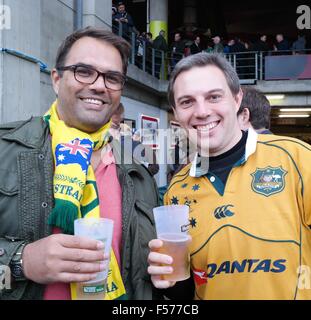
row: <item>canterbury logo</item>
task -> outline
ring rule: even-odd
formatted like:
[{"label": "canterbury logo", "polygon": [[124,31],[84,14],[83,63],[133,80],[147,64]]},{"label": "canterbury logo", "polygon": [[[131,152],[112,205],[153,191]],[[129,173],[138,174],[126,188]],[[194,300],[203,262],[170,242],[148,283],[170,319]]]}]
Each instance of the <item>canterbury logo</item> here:
[{"label": "canterbury logo", "polygon": [[214,215],[216,219],[220,219],[233,216],[234,214],[234,212],[230,211],[229,208],[233,208],[235,206],[228,204],[230,205],[226,205],[216,208],[214,212]]}]

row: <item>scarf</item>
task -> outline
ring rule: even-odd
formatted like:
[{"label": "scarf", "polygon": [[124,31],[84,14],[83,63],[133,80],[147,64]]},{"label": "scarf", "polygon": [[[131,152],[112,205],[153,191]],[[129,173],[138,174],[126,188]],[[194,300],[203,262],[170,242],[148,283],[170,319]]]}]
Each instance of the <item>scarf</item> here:
[{"label": "scarf", "polygon": [[[97,131],[93,133],[86,133],[74,128],[68,127],[63,121],[59,119],[57,112],[57,99],[44,116],[44,121],[48,124],[52,138],[52,146],[55,168],[53,186],[55,203],[48,220],[48,224],[61,228],[65,234],[74,234],[74,220],[83,217],[100,217],[99,201],[95,175],[91,163],[91,157],[93,150],[98,150],[108,143],[110,122],[105,125]],[[126,293],[117,261],[112,248],[109,268],[105,300],[121,299],[125,299]],[[71,295],[73,300],[77,299],[76,284],[71,282]]]}]

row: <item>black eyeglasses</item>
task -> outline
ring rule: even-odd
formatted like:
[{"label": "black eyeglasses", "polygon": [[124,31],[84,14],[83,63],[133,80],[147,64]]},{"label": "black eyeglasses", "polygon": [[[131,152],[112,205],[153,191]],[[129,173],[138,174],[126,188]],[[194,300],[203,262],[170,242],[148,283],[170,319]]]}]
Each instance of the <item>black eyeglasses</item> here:
[{"label": "black eyeglasses", "polygon": [[106,88],[111,90],[118,91],[122,90],[126,81],[126,77],[122,73],[113,71],[109,71],[104,73],[99,71],[92,67],[83,65],[71,65],[57,68],[57,70],[62,71],[71,70],[74,74],[74,76],[77,81],[84,84],[94,84],[101,75],[103,77]]}]

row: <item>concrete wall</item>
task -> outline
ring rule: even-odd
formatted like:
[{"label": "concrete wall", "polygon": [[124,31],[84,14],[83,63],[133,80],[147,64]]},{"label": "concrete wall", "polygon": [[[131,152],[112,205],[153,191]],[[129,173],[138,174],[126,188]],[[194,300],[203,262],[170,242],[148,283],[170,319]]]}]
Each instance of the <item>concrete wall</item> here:
[{"label": "concrete wall", "polygon": [[[3,53],[1,53],[2,66],[1,71],[1,92],[0,121],[5,122],[13,120],[17,118],[23,118],[27,117],[31,114],[39,114],[40,94],[40,73],[38,65],[27,61],[22,60],[14,56]],[[41,4],[36,0],[21,1],[17,0],[5,0],[2,4],[7,5],[11,8],[11,29],[7,30],[5,29],[1,31],[1,47],[12,49],[29,54],[36,57],[40,57],[40,33],[41,13]],[[37,92],[35,99],[31,94]]]},{"label": "concrete wall", "polygon": [[[40,37],[41,41],[41,60],[47,64],[49,69],[54,68],[57,50],[62,40],[71,33],[74,31],[74,0],[61,0],[63,1],[55,0],[41,0],[41,12],[43,19],[41,19],[41,33]],[[39,114],[44,114],[56,97],[53,90],[50,77],[48,74],[41,72],[40,77],[40,105]]]},{"label": "concrete wall", "polygon": [[111,28],[112,20],[111,13],[112,1],[110,0],[84,0],[83,3],[83,26],[92,26],[101,27],[110,30]]},{"label": "concrete wall", "polygon": [[41,59],[51,68],[54,66],[56,53],[60,43],[68,35],[73,32],[74,28],[74,1],[72,0],[61,1],[57,0],[41,0],[41,11],[42,17],[40,29],[41,33],[40,37],[41,41]]}]

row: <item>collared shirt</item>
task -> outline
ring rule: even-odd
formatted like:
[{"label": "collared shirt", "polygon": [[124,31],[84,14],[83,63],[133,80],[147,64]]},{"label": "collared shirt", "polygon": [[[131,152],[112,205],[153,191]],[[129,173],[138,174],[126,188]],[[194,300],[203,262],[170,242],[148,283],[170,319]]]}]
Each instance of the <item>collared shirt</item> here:
[{"label": "collared shirt", "polygon": [[[102,155],[102,160],[95,172],[99,197],[100,207],[100,216],[103,218],[108,218],[114,220],[114,227],[112,243],[112,247],[119,265],[121,269],[121,259],[120,255],[121,251],[122,231],[122,191],[117,177],[115,159],[113,154],[109,145],[106,145],[106,151]],[[46,286],[43,300],[71,300],[70,287],[68,283],[51,283]],[[53,228],[53,234],[57,234],[63,232],[58,228]]]},{"label": "collared shirt", "polygon": [[190,246],[191,266],[194,276],[196,299],[311,299],[311,291],[305,283],[308,268],[311,264],[311,146],[299,140],[288,137],[272,135],[257,135],[253,130],[249,130],[244,156],[232,169],[224,186],[219,185],[217,177],[211,174],[206,167],[202,171],[202,165],[197,168],[197,160],[182,169],[172,180],[164,199],[164,205],[180,204],[189,206],[190,233],[192,240]]}]

